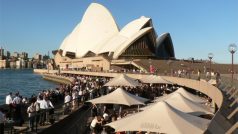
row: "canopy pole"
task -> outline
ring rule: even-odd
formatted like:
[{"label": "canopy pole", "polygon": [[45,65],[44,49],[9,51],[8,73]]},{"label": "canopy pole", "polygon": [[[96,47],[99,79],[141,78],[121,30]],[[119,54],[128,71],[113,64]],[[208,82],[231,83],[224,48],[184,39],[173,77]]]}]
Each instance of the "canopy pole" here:
[{"label": "canopy pole", "polygon": [[121,115],[122,111],[122,105],[120,105],[119,110],[119,117]]},{"label": "canopy pole", "polygon": [[139,104],[138,107],[138,113],[140,109],[140,108]]}]

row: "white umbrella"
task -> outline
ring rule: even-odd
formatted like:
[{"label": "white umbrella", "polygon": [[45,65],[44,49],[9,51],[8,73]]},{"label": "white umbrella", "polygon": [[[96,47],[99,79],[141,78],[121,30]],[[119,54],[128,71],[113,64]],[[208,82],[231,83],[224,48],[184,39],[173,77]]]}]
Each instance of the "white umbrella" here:
[{"label": "white umbrella", "polygon": [[[193,115],[198,116],[206,114],[212,114],[212,112],[207,108],[203,105],[199,103],[194,102],[184,97],[181,93],[177,92],[174,93],[164,100],[166,102],[175,108],[183,112],[188,113]],[[160,101],[155,100],[156,102],[154,104],[147,106],[141,109],[145,110],[151,107]]]},{"label": "white umbrella", "polygon": [[121,88],[119,88],[114,91],[104,96],[101,96],[101,97],[90,100],[87,102],[90,102],[94,104],[119,104],[131,106],[132,105],[144,105],[144,101],[145,102],[149,100],[132,94],[127,92]]},{"label": "white umbrella", "polygon": [[176,91],[170,94],[159,97],[154,101],[162,101],[168,99],[169,97],[175,93],[180,93],[186,98],[194,102],[201,103],[206,103],[207,101],[206,100],[199,97],[190,93],[183,88],[178,88]]},{"label": "white umbrella", "polygon": [[174,92],[179,92],[180,93],[186,98],[192,101],[200,103],[204,103],[208,102],[204,99],[198,96],[191,93],[190,93],[183,88],[180,88],[178,89]]},{"label": "white umbrella", "polygon": [[106,125],[110,126],[115,129],[116,132],[121,131],[144,131],[155,132],[171,134],[202,134],[207,128],[210,122],[209,120],[201,118],[188,114],[182,112],[172,107],[172,106],[165,102],[158,102],[150,108],[146,110],[127,117],[121,119],[117,121],[108,124]]},{"label": "white umbrella", "polygon": [[140,83],[134,79],[130,77],[126,76],[128,75],[122,74],[123,75],[119,75],[119,76],[112,79],[107,83],[103,86],[128,86],[133,87],[140,86]]},{"label": "white umbrella", "polygon": [[162,84],[173,84],[173,83],[160,76],[153,75],[149,75],[147,76],[146,76],[140,79],[141,82],[143,83],[147,83]]}]

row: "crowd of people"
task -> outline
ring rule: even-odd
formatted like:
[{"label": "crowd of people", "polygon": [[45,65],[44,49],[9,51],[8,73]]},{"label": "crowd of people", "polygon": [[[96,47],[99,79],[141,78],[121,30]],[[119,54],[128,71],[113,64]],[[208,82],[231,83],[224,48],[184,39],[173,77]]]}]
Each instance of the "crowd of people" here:
[{"label": "crowd of people", "polygon": [[15,126],[22,126],[24,122],[28,119],[29,121],[29,126],[30,130],[34,131],[34,123],[36,123],[40,125],[44,125],[48,118],[45,116],[47,116],[47,112],[44,111],[49,110],[54,108],[54,107],[49,98],[54,99],[52,98],[56,95],[55,94],[54,92],[49,90],[47,91],[43,90],[42,92],[37,95],[39,96],[34,95],[34,94],[28,99],[25,97],[20,96],[20,93],[18,92],[13,96],[14,95],[10,92],[6,97],[6,103],[7,109],[5,112],[5,121],[13,121]]},{"label": "crowd of people", "polygon": [[[109,93],[115,90],[118,87],[105,87],[104,84],[110,80],[110,78],[104,77],[63,74],[64,77],[69,77],[74,79],[74,82],[71,84],[61,84],[55,89],[48,90],[44,90],[36,95],[33,94],[29,99],[20,96],[20,92],[17,92],[14,97],[12,93],[6,96],[6,104],[8,107],[8,111],[5,118],[12,119],[20,126],[24,123],[24,114],[27,113],[29,121],[29,128],[33,131],[36,124],[40,125],[44,125],[50,123],[53,118],[54,109],[56,105],[64,103],[64,114],[68,114],[76,109],[82,103],[90,99],[93,99]],[[108,105],[93,105],[91,117],[92,117],[92,121],[90,124],[91,133],[97,133],[106,134],[114,130],[104,127],[105,124],[127,116],[130,112],[126,109],[119,107]],[[152,100],[155,98],[174,91],[177,89],[176,85],[160,85],[144,84],[136,88],[128,87],[122,87],[127,91],[138,96]],[[0,119],[0,128],[2,123]],[[0,114],[0,118],[1,120],[1,112]]]},{"label": "crowd of people", "polygon": [[97,96],[95,90],[101,88],[105,82],[102,82],[107,79],[82,76],[74,76],[75,82],[71,84],[61,84],[55,89],[44,90],[36,95],[34,94],[29,98],[21,96],[19,92],[13,94],[11,91],[6,97],[6,108],[2,109],[1,110],[0,126],[3,131],[2,126],[10,121],[13,121],[15,126],[22,126],[25,121],[28,120],[30,130],[34,130],[36,125],[45,125],[53,122],[54,118],[53,119],[54,107],[56,105],[63,106],[64,110],[64,114],[68,114],[72,111],[76,109],[80,103],[91,98],[91,99]]},{"label": "crowd of people", "polygon": [[[67,77],[74,77],[75,79],[75,83],[71,87],[72,90],[68,91],[68,93],[66,97],[67,103],[70,99],[67,98],[73,98],[73,95],[81,101],[85,101],[87,100],[96,98],[114,91],[118,87],[104,87],[103,85],[111,79],[104,77],[83,76],[77,75],[69,76]],[[90,129],[91,133],[96,134],[106,134],[114,131],[113,130],[113,129],[103,126],[108,123],[124,117],[131,113],[132,111],[134,112],[138,109],[134,108],[131,112],[130,108],[126,107],[125,109],[118,105],[95,105],[93,104],[91,111],[91,118],[92,120],[90,124]],[[122,87],[123,89],[132,94],[152,100],[157,97],[166,94],[170,93],[177,89],[177,87],[176,86],[161,84],[159,85],[145,84],[135,88],[131,87]],[[75,95],[76,92],[76,97]]]}]

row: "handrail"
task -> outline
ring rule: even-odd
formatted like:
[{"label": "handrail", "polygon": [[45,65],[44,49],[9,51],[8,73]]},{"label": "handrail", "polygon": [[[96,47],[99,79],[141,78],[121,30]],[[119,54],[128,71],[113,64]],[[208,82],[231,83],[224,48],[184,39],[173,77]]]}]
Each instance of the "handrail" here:
[{"label": "handrail", "polygon": [[238,113],[238,107],[228,115],[227,118],[230,119],[237,113]]},{"label": "handrail", "polygon": [[234,132],[238,127],[238,122],[237,122],[224,134],[232,134],[232,132]]},{"label": "handrail", "polygon": [[238,103],[238,97],[228,106],[231,107]]}]

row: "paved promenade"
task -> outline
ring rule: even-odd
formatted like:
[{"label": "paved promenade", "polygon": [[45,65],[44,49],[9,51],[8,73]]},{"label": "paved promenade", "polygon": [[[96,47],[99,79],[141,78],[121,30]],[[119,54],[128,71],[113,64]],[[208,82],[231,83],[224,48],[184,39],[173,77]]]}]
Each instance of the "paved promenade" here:
[{"label": "paved promenade", "polygon": [[[237,131],[235,127],[237,127],[235,125],[237,122],[237,112],[232,118],[228,119],[228,116],[234,111],[234,107],[228,107],[234,99],[234,98],[230,100],[225,91],[221,92],[218,88],[206,84],[203,86],[201,86],[205,83],[198,82],[200,81],[186,79],[182,78],[166,77],[166,79],[168,79],[173,82],[178,84],[179,85],[184,85],[191,88],[198,90],[206,94],[213,99],[220,109],[218,111],[215,115],[215,116],[212,120],[211,125],[210,123],[209,130],[205,133],[217,133],[217,134],[221,133],[226,133],[233,125],[233,130]],[[111,77],[115,77],[120,73],[109,73],[95,72],[91,72],[71,71],[61,71],[61,73],[76,74],[85,75],[100,76]],[[146,75],[149,75],[147,74],[127,74],[131,77],[136,78],[141,78]],[[224,88],[229,84],[224,83],[223,84],[220,88]],[[44,70],[37,71],[36,69],[37,73],[44,73]],[[55,73],[55,71],[53,71],[49,73]],[[236,102],[235,107],[238,106]]]}]

